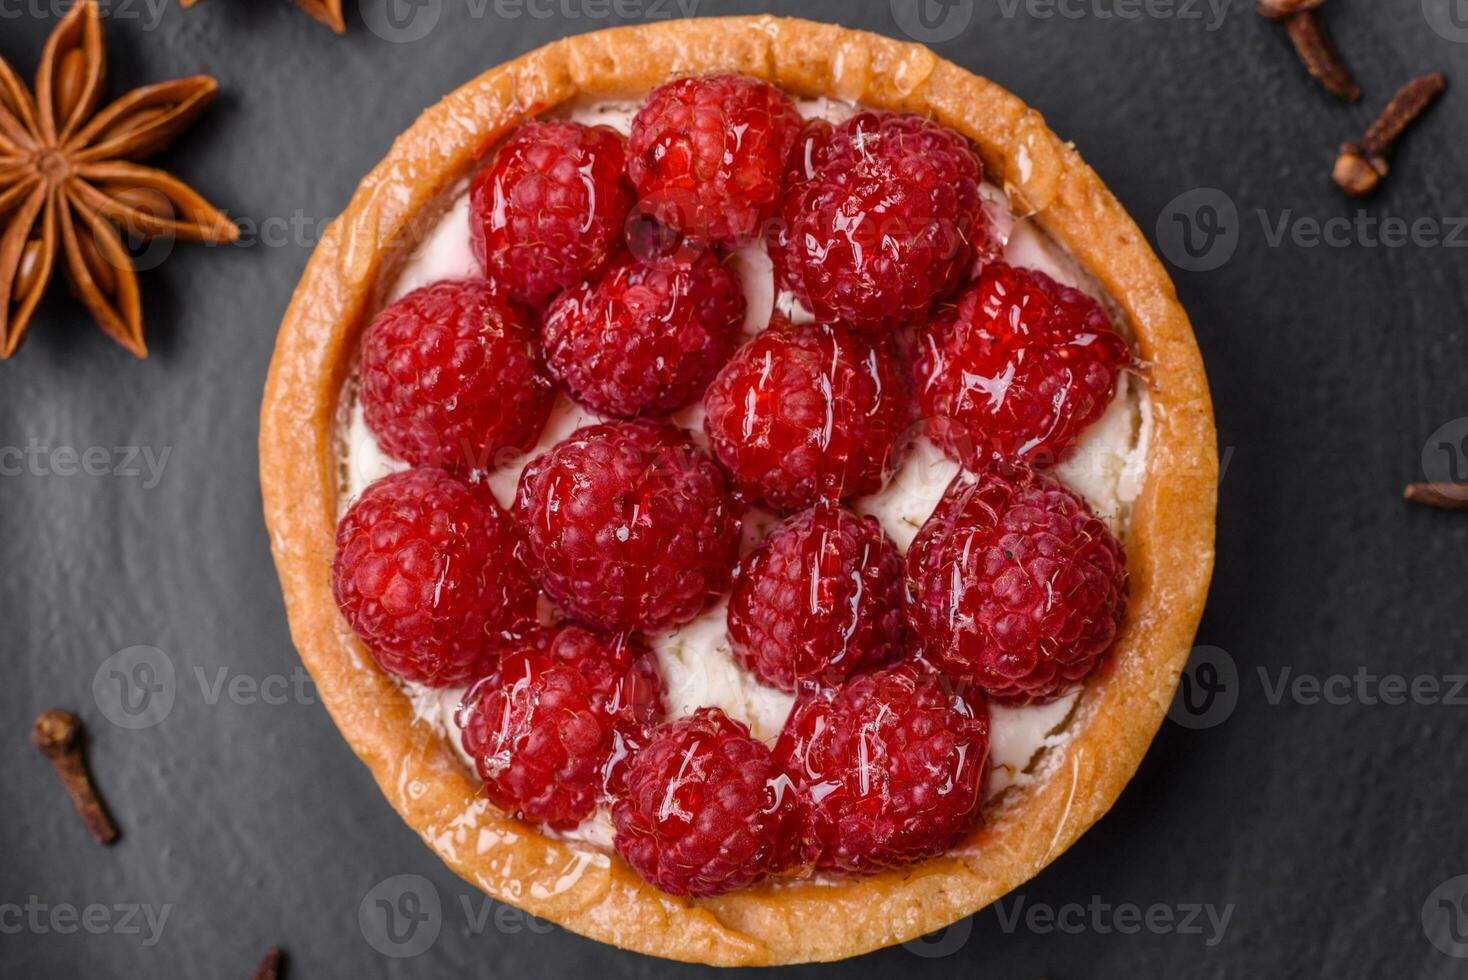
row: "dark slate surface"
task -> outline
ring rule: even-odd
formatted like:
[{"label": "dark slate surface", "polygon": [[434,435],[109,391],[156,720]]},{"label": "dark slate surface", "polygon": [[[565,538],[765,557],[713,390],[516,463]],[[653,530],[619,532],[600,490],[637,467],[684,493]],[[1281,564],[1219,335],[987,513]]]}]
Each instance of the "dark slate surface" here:
[{"label": "dark slate surface", "polygon": [[[954,0],[936,49],[1018,92],[1079,147],[1153,239],[1177,209],[1224,234],[1195,261],[1172,240],[1171,258],[1206,269],[1176,275],[1209,365],[1227,464],[1222,490],[1218,571],[1201,636],[1228,691],[1188,727],[1168,722],[1114,813],[1014,898],[924,946],[791,971],[800,977],[1461,976],[1468,831],[1461,818],[1468,714],[1453,677],[1467,670],[1468,518],[1402,505],[1405,481],[1447,475],[1447,449],[1468,435],[1468,282],[1465,278],[1468,100],[1455,91],[1412,138],[1384,195],[1363,206],[1345,201],[1325,179],[1338,142],[1359,133],[1400,81],[1430,68],[1468,79],[1468,5],[1457,0],[1335,0],[1328,19],[1368,95],[1357,108],[1334,103],[1305,78],[1282,35],[1244,2],[1101,0]],[[111,91],[205,69],[221,78],[224,96],[164,163],[260,230],[248,248],[182,247],[144,280],[151,360],[134,364],[56,288],[19,357],[0,366],[0,537],[6,682],[1,685],[0,976],[244,977],[270,944],[288,949],[292,976],[693,976],[704,972],[620,952],[490,907],[440,864],[389,808],[300,678],[261,519],[255,449],[259,397],[277,323],[319,228],[424,106],[481,70],[557,37],[618,22],[598,0],[427,0],[441,20],[416,42],[384,40],[383,0],[348,3],[351,34],[338,40],[282,0],[211,0],[186,13],[168,0],[110,3]],[[91,844],[26,735],[32,717],[53,704],[75,709],[92,728],[92,759],[124,834],[110,851]],[[112,725],[115,653],[140,645],[164,651],[153,681],[173,671],[174,703],[149,728]],[[439,902],[438,936],[414,957],[359,925],[359,908],[407,884]],[[902,35],[889,0],[789,3],[686,0],[701,15],[774,10]],[[60,0],[0,0],[0,53],[29,76]],[[1385,243],[1356,216],[1421,221],[1417,244]],[[1310,222],[1349,219],[1330,244],[1312,244]],[[634,20],[676,9],[678,0],[616,7]],[[1401,705],[1381,676],[1426,677]],[[67,450],[93,448],[93,475],[71,474]],[[1194,906],[1230,916],[1221,932]]]}]

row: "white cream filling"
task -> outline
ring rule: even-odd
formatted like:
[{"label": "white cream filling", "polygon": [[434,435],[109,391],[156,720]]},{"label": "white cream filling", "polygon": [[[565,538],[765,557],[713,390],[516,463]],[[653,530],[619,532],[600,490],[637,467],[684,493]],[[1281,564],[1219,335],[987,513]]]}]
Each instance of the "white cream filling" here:
[{"label": "white cream filling", "polygon": [[[726,628],[727,595],[685,626],[648,638],[663,672],[670,718],[683,718],[702,706],[716,706],[747,725],[756,737],[773,744],[793,705],[793,696],[761,684],[735,662]],[[1052,474],[1081,497],[1122,537],[1145,476],[1151,421],[1150,403],[1145,387],[1124,374],[1110,407],[1081,437],[1074,452]],[[925,437],[917,438],[905,463],[879,493],[851,502],[856,511],[873,516],[904,553],[960,468]],[[1068,740],[1063,726],[1074,708],[1080,688],[1048,705],[1019,708],[991,705],[991,762],[986,799],[1011,786],[1032,782],[1040,755]],[[468,195],[464,188],[402,271],[390,296],[394,299],[430,283],[479,274],[470,246]],[[1092,280],[1032,222],[1012,217],[998,188],[984,184],[985,205],[1006,243],[1005,257],[1011,264],[1040,269],[1059,281],[1083,289],[1105,304],[1109,302]],[[775,290],[772,262],[760,244],[740,248],[730,259],[745,291],[748,313],[744,330],[751,336],[766,328],[775,308],[797,323],[813,319],[789,293]],[[408,466],[385,455],[369,430],[353,384],[347,395],[343,509],[374,481]],[[510,507],[523,466],[578,428],[601,420],[561,395],[538,443],[524,458],[483,477],[501,504]],[[404,682],[418,719],[441,733],[470,768],[454,715],[465,688],[433,689]],[[627,131],[637,107],[623,102],[577,107],[569,114],[575,121]],[[610,849],[612,828],[605,808],[564,837]],[[839,122],[856,111],[846,103],[817,99],[796,102],[803,115]],[[776,523],[775,516],[755,509],[746,515],[743,551],[751,551]],[[703,444],[702,405],[696,402],[672,416]]]}]

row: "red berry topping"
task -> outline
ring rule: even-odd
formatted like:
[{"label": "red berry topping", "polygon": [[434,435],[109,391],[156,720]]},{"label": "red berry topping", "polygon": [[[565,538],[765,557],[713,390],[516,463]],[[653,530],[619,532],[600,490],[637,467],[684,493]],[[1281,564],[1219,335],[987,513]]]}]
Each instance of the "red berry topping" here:
[{"label": "red berry topping", "polygon": [[987,236],[979,192],[982,166],[966,139],[951,130],[918,116],[871,112],[859,114],[825,134],[824,127],[814,127],[793,155],[791,177],[780,206],[784,229],[775,249],[784,279],[800,301],[821,320],[838,320],[862,328],[921,320],[935,300],[954,289],[973,261],[971,243]]},{"label": "red berry topping", "polygon": [[1086,677],[1110,648],[1125,612],[1127,579],[1122,546],[1079,497],[1052,480],[1028,469],[993,466],[975,476],[960,473],[915,539],[907,555],[909,623],[921,643],[924,655],[955,680],[975,683],[999,701],[1016,704],[1049,701]]},{"label": "red berry topping", "polygon": [[746,76],[725,74],[679,79],[654,90],[632,123],[628,152],[628,173],[641,199],[639,204],[666,225],[701,240],[735,243],[756,238],[763,222],[774,214],[782,187],[786,164],[803,122],[786,94],[761,81]]},{"label": "red berry topping", "polygon": [[350,508],[337,529],[333,584],[336,601],[348,623],[385,670],[403,679],[437,687],[461,684],[485,675],[494,665],[497,646],[535,620],[537,594],[517,556],[517,529],[486,488],[438,469],[414,469],[387,477],[371,485]]},{"label": "red berry topping", "polygon": [[796,785],[804,859],[823,868],[865,873],[898,866],[944,853],[970,828],[981,803],[989,740],[988,711],[976,692],[960,693],[948,688],[938,673],[922,663],[908,663],[883,671],[855,676],[836,691],[811,695],[798,703],[775,748],[776,761]]},{"label": "red berry topping", "polygon": [[486,281],[439,282],[408,294],[386,308],[369,327],[364,338],[360,380],[365,420],[382,448],[392,456],[416,465],[444,467],[464,473],[497,468],[500,453],[526,450],[538,440],[554,400],[554,385],[543,371],[535,335],[524,314]]},{"label": "red berry topping", "polygon": [[779,525],[737,568],[727,622],[735,653],[742,664],[768,685],[792,692],[804,682],[836,684],[851,674],[892,663],[903,655],[904,613],[904,565],[898,550],[872,517],[860,517],[838,506],[819,505]]},{"label": "red berry topping", "polygon": [[1009,460],[1026,459],[1037,464],[1057,462],[1079,434],[1104,411],[1114,393],[1118,372],[1131,362],[1130,351],[1099,304],[1079,290],[1059,284],[1042,272],[995,263],[986,266],[978,283],[962,295],[956,306],[939,314],[922,339],[915,369],[921,407],[938,442],[972,468],[995,456]]},{"label": "red berry topping", "polygon": [[908,418],[900,375],[886,341],[858,337],[839,327],[822,325],[794,328],[778,317],[770,329],[746,345],[726,364],[705,394],[706,428],[714,452],[744,492],[781,511],[798,510],[820,500],[867,494],[879,490],[898,462],[896,448]]},{"label": "red berry topping", "polygon": [[626,163],[625,138],[607,126],[587,127],[571,122],[531,122],[519,129],[498,151],[490,164],[478,173],[471,188],[471,235],[473,248],[488,276],[504,285],[516,299],[538,310],[559,290],[576,284],[603,268],[620,246],[633,196],[623,174]]},{"label": "red berry topping", "polygon": [[600,635],[573,624],[559,629],[537,631],[504,650],[497,668],[470,691],[458,713],[464,749],[475,761],[489,799],[512,815],[560,829],[572,828],[591,815],[599,802],[625,791],[626,770],[633,756],[649,741],[652,726],[662,721],[661,680],[653,655],[635,639]]},{"label": "red berry topping", "polygon": [[615,849],[642,877],[671,895],[712,896],[745,887],[764,875],[780,869],[791,800],[767,747],[750,736],[746,727],[715,708],[702,708],[691,716],[657,729],[650,744],[633,759],[627,779],[627,796],[614,804]]},{"label": "red berry topping", "polygon": [[519,484],[516,511],[526,532],[530,562],[546,592],[570,615],[613,632],[663,629],[688,622],[727,587],[738,548],[740,520],[722,472],[685,431],[664,423],[643,420],[591,426],[579,430],[527,466]]},{"label": "red berry topping", "polygon": [[665,257],[642,261],[624,255],[601,278],[562,293],[549,309],[542,334],[548,365],[578,401],[600,414],[621,417],[666,413],[682,406],[699,395],[738,345],[746,306],[740,285],[711,252],[701,252],[689,263]]}]

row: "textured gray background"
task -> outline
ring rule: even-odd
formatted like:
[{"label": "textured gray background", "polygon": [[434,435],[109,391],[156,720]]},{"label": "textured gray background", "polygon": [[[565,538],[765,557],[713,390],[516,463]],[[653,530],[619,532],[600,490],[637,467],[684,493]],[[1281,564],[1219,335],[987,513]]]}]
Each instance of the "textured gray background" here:
[{"label": "textured gray background", "polygon": [[[281,0],[211,0],[186,13],[168,0],[134,0],[107,21],[112,91],[201,70],[218,75],[225,94],[163,163],[263,233],[250,248],[181,247],[143,282],[152,359],[138,364],[104,338],[59,286],[43,306],[21,355],[0,367],[0,447],[37,447],[30,464],[0,455],[0,566],[6,678],[1,684],[0,976],[246,977],[268,944],[287,948],[294,976],[693,976],[696,972],[491,914],[481,929],[461,909],[479,896],[440,865],[385,802],[308,692],[264,700],[211,692],[220,676],[273,689],[298,674],[261,518],[256,479],[257,406],[277,324],[317,232],[420,109],[481,70],[562,35],[614,24],[592,0],[558,0],[548,18],[468,0],[442,0],[440,23],[419,41],[391,44],[368,26],[385,0],[349,0],[350,36],[339,40]],[[1018,92],[1079,147],[1152,239],[1172,200],[1198,188],[1219,188],[1236,207],[1237,252],[1218,269],[1176,275],[1208,363],[1228,465],[1222,487],[1218,572],[1199,642],[1226,649],[1237,674],[1233,714],[1204,730],[1168,723],[1113,814],[1021,892],[1028,904],[1234,905],[1221,942],[1172,930],[1123,935],[1088,919],[1077,932],[1009,929],[991,908],[920,954],[899,947],[839,965],[792,970],[798,976],[1455,976],[1468,968],[1428,942],[1421,915],[1438,885],[1468,870],[1468,828],[1461,819],[1468,711],[1453,704],[1386,706],[1349,693],[1342,704],[1272,703],[1258,670],[1319,677],[1365,669],[1444,678],[1465,670],[1468,518],[1408,508],[1397,499],[1403,482],[1421,478],[1423,447],[1437,428],[1468,415],[1465,251],[1444,247],[1271,245],[1265,224],[1357,214],[1326,179],[1338,142],[1359,133],[1401,80],[1434,67],[1468,81],[1468,48],[1431,29],[1444,0],[1334,1],[1329,21],[1368,95],[1358,108],[1334,103],[1305,78],[1280,32],[1235,0],[1220,24],[1165,16],[1117,17],[1130,0],[1070,0],[1071,18],[1007,0],[977,0],[962,31],[936,49]],[[1364,211],[1443,223],[1468,214],[1468,97],[1456,90],[1412,138],[1386,191]],[[35,713],[54,704],[75,709],[92,727],[92,760],[124,835],[112,850],[91,844],[25,734]],[[426,876],[444,908],[439,938],[420,956],[391,960],[371,947],[358,923],[358,906],[373,886],[400,873]],[[92,693],[92,679],[115,652],[140,644],[161,649],[174,669],[176,700],[160,723],[134,731],[110,724]],[[699,15],[771,11],[827,19],[901,36],[889,1],[697,2]],[[53,0],[0,0],[0,54],[29,77],[52,21]],[[51,911],[94,904],[170,908],[158,941],[116,927],[96,935],[52,929]],[[162,478],[67,475],[61,447],[169,450]],[[47,914],[18,922],[28,902]]]}]

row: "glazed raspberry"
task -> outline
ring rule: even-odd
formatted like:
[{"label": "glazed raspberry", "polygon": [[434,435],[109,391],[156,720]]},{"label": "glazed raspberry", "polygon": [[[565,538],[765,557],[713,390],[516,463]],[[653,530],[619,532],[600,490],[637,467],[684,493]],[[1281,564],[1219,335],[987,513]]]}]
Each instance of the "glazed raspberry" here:
[{"label": "glazed raspberry", "polygon": [[588,127],[569,122],[532,122],[522,127],[500,148],[490,164],[478,173],[471,187],[471,238],[475,253],[488,276],[504,285],[516,299],[539,311],[558,290],[577,284],[604,267],[620,246],[633,195],[625,179],[626,145],[623,136],[606,126]]},{"label": "glazed raspberry", "polygon": [[628,145],[628,173],[637,190],[641,205],[667,226],[701,240],[736,243],[756,238],[764,221],[773,215],[782,188],[786,164],[803,122],[789,98],[775,87],[746,76],[725,74],[679,79],[655,89],[633,121]]},{"label": "glazed raspberry", "polygon": [[484,675],[495,663],[496,647],[535,620],[537,594],[516,554],[517,530],[486,489],[443,471],[423,468],[395,474],[373,483],[350,508],[338,527],[333,575],[334,596],[347,622],[385,670],[401,678],[435,687],[461,684]]},{"label": "glazed raspberry", "polygon": [[986,266],[978,283],[963,294],[956,306],[940,313],[922,338],[914,369],[921,408],[937,441],[972,468],[993,457],[1044,464],[1058,462],[1080,433],[1104,411],[1114,393],[1118,372],[1131,362],[1131,354],[1100,305],[1080,291],[1059,284],[1042,272],[996,263]]},{"label": "glazed raspberry", "polygon": [[949,688],[938,673],[922,663],[912,663],[853,677],[837,690],[810,695],[798,704],[776,745],[776,761],[794,782],[801,817],[804,860],[821,868],[865,873],[906,864],[944,853],[970,828],[981,803],[989,739],[987,708],[976,692],[960,693]]},{"label": "glazed raspberry", "polygon": [[779,317],[771,328],[741,349],[720,372],[705,394],[705,426],[714,452],[744,492],[785,513],[824,499],[838,499],[878,491],[899,461],[899,440],[908,420],[900,374],[886,341],[862,338],[834,325],[792,328]]},{"label": "glazed raspberry", "polygon": [[1127,583],[1123,549],[1108,529],[1074,493],[1027,468],[992,466],[975,475],[958,475],[908,551],[909,624],[928,658],[956,681],[972,682],[1003,703],[1023,704],[1050,700],[1088,676],[1110,648],[1125,612]]},{"label": "glazed raspberry", "polygon": [[408,294],[386,308],[369,327],[364,338],[360,378],[360,395],[367,425],[388,454],[415,465],[444,467],[463,473],[496,468],[503,454],[520,452],[537,442],[554,400],[554,386],[542,368],[533,330],[524,314],[484,281],[439,282]]},{"label": "glazed raspberry", "polygon": [[626,771],[632,757],[649,741],[652,727],[662,720],[661,680],[653,655],[637,640],[597,634],[572,624],[563,628],[536,631],[503,651],[498,666],[469,692],[457,714],[464,749],[475,761],[489,799],[513,816],[567,830],[590,816],[599,803],[625,790]]},{"label": "glazed raspberry", "polygon": [[641,420],[584,427],[532,462],[521,475],[515,511],[526,531],[530,564],[548,595],[568,614],[610,631],[659,630],[688,622],[727,587],[737,550],[741,523],[722,472],[685,431],[664,423]]},{"label": "glazed raspberry", "polygon": [[815,126],[793,155],[791,173],[781,204],[782,230],[774,249],[784,282],[819,320],[836,320],[861,328],[922,320],[935,300],[954,289],[972,264],[972,243],[989,235],[978,192],[983,170],[969,143],[958,134],[922,117],[884,113],[862,113],[829,131]]},{"label": "glazed raspberry", "polygon": [[602,277],[562,293],[550,308],[543,328],[543,342],[549,367],[578,401],[600,414],[621,417],[666,413],[682,406],[702,392],[738,344],[746,305],[739,284],[711,252],[702,252],[689,263],[666,256],[643,261],[626,256],[614,263]]},{"label": "glazed raspberry", "polygon": [[728,614],[729,631],[738,660],[765,683],[791,692],[806,683],[836,684],[851,674],[892,663],[903,655],[903,561],[895,546],[872,517],[860,517],[838,506],[822,504],[782,523],[738,567]]},{"label": "glazed raspberry", "polygon": [[614,804],[615,846],[619,854],[644,878],[671,895],[712,896],[745,887],[769,872],[778,871],[785,849],[781,842],[790,818],[790,799],[767,747],[750,736],[746,727],[715,708],[701,708],[694,715],[657,729],[649,746],[634,758],[627,778],[627,796]]}]

